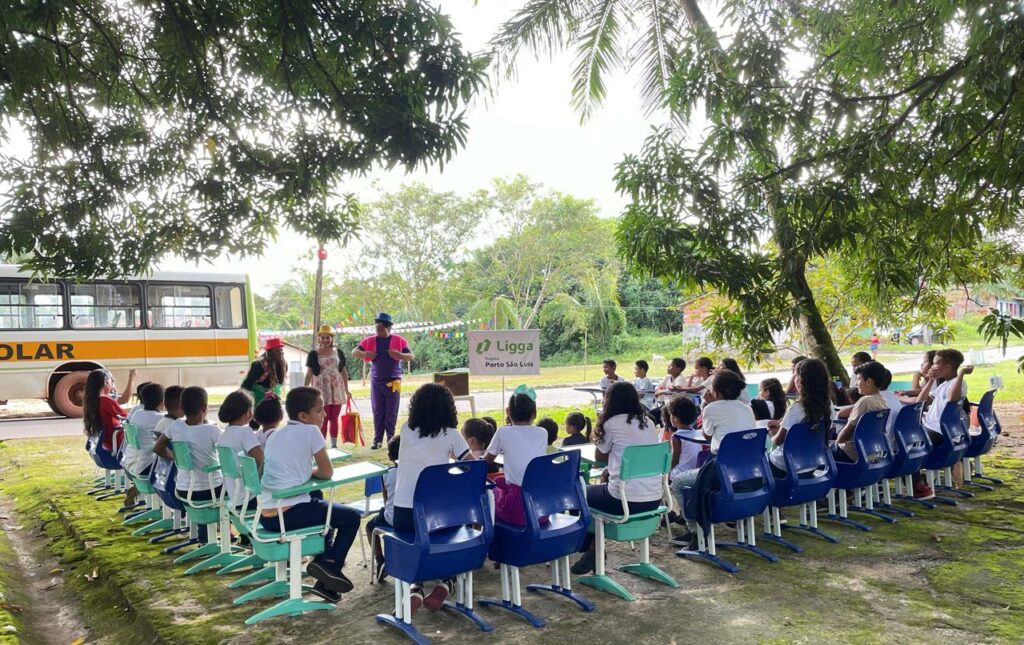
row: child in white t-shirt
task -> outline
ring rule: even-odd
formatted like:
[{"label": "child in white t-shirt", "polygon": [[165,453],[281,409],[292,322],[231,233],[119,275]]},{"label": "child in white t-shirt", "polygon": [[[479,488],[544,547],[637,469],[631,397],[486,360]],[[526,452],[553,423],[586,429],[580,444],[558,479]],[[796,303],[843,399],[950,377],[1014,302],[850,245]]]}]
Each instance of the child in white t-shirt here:
[{"label": "child in white t-shirt", "polygon": [[[627,505],[631,515],[657,509],[662,502],[662,477],[658,475],[632,479],[625,481],[620,478],[623,455],[627,446],[659,444],[658,430],[641,406],[638,394],[632,384],[623,382],[612,386],[607,394],[604,408],[594,434],[597,459],[608,462],[606,483],[588,485],[586,491],[588,508],[612,514],[623,514]],[[571,567],[572,574],[581,575],[594,570],[596,563],[593,533],[588,533],[581,550],[583,554]],[[621,496],[624,489],[625,499]]]},{"label": "child in white t-shirt", "polygon": [[315,557],[305,571],[317,580],[312,591],[329,602],[338,602],[340,595],[353,589],[352,583],[343,572],[346,556],[357,535],[361,521],[359,511],[339,503],[328,504],[322,497],[305,494],[279,499],[273,497],[274,492],[299,486],[311,479],[330,479],[334,473],[320,429],[324,418],[324,401],[318,389],[310,387],[297,387],[289,391],[285,404],[290,421],[270,436],[265,447],[260,503],[262,527],[272,532],[280,532],[282,521],[286,531],[323,524],[329,516],[331,529],[325,539],[325,551]]},{"label": "child in white t-shirt", "polygon": [[[228,424],[217,442],[217,446],[225,446],[231,448],[237,465],[237,456],[251,456],[256,462],[259,472],[263,469],[264,455],[263,448],[249,423],[253,417],[253,397],[248,391],[240,389],[227,395],[218,412],[220,422]],[[225,483],[227,494],[234,506],[238,507],[245,497],[243,481],[225,476]],[[258,500],[254,498],[249,501],[248,510],[256,509]]]},{"label": "child in white t-shirt", "polygon": [[612,359],[605,359],[603,362],[602,367],[604,375],[602,377],[599,382],[599,386],[602,390],[606,390],[613,384],[620,381],[620,377],[616,374],[617,365],[616,361]]},{"label": "child in white t-shirt", "polygon": [[[454,399],[447,388],[440,384],[426,383],[413,394],[409,404],[409,417],[407,423],[402,427],[392,521],[387,522],[399,533],[415,533],[416,529],[413,514],[413,502],[419,474],[428,467],[447,463],[452,458],[459,460],[472,458],[466,440],[457,428],[458,422]],[[445,580],[438,584],[427,597],[423,596],[421,581],[417,581],[412,590],[411,607],[414,614],[422,604],[434,611],[439,610],[453,589],[453,580]],[[436,492],[443,495],[443,491]]]},{"label": "child in white t-shirt", "polygon": [[[397,480],[397,464],[399,456],[401,441],[401,435],[395,435],[387,444],[388,459],[392,462],[391,466],[382,476],[382,493],[384,501],[384,505],[376,515],[368,521],[365,528],[367,539],[371,544],[375,555],[376,569],[371,574],[378,583],[383,583],[386,578],[384,556],[380,538],[374,535],[374,530],[379,526],[391,526],[394,519],[394,503]],[[490,429],[489,423],[478,420]]]},{"label": "child in white t-shirt", "polygon": [[645,409],[652,410],[656,404],[655,393],[656,385],[652,378],[648,378],[649,364],[644,360],[636,360],[634,372],[635,377],[633,384],[638,392],[641,402]]},{"label": "child in white t-shirt", "polygon": [[280,399],[271,393],[268,393],[263,400],[255,406],[253,416],[253,422],[257,425],[259,429],[256,436],[261,446],[265,447],[268,439],[277,429],[281,425],[284,415]]},{"label": "child in white t-shirt", "polygon": [[[928,372],[928,379],[917,396],[916,402],[930,403],[922,418],[922,424],[928,432],[933,445],[943,445],[945,438],[941,431],[940,421],[946,406],[950,404],[959,405],[967,395],[967,385],[963,377],[973,372],[973,366],[963,366],[964,358],[962,353],[953,349],[945,349],[936,351],[931,367]],[[920,472],[914,475],[914,496],[918,499],[929,499],[934,497],[934,492]],[[958,463],[951,469],[955,481],[962,476],[962,465]]]},{"label": "child in white t-shirt", "polygon": [[[206,423],[207,405],[207,394],[204,388],[194,386],[183,389],[181,396],[181,407],[185,417],[170,424],[155,444],[154,452],[173,461],[172,442],[182,442],[187,443],[194,469],[188,471],[179,469],[176,481],[176,496],[195,502],[206,502],[219,497],[222,489],[223,479],[219,470],[206,474],[203,470],[218,463],[215,445],[220,436],[220,431],[216,426]],[[201,542],[206,542],[207,530],[205,525],[200,525],[198,533]]]},{"label": "child in white t-shirt", "polygon": [[126,444],[123,452],[122,465],[127,471],[137,476],[147,476],[156,458],[153,449],[159,436],[155,430],[164,416],[162,412],[163,406],[164,391],[163,387],[155,383],[148,383],[140,389],[141,403],[128,417],[128,422],[138,428],[140,446],[137,450]]},{"label": "child in white t-shirt", "polygon": [[[503,455],[504,478],[495,479],[495,518],[499,521],[518,526],[524,526],[526,521],[522,500],[521,486],[529,462],[536,457],[546,454],[549,436],[548,430],[532,424],[537,414],[533,389],[520,386],[510,398],[505,412],[512,425],[500,427],[490,442],[484,458],[492,465],[498,455]],[[557,424],[554,431],[557,437]]]},{"label": "child in white t-shirt", "polygon": [[[710,440],[710,449],[713,454],[717,453],[723,437],[731,432],[741,432],[753,429],[756,423],[752,409],[740,400],[741,393],[745,391],[745,382],[741,376],[728,369],[719,369],[706,382],[705,404],[702,411],[702,433]],[[684,545],[692,551],[697,548],[696,521],[685,516],[684,489],[694,486],[700,469],[693,468],[676,474],[672,482],[671,487],[686,521],[688,533],[673,541]]]},{"label": "child in white t-shirt", "polygon": [[667,406],[670,421],[674,431],[670,438],[672,450],[670,481],[686,470],[697,468],[698,455],[701,451],[701,446],[691,441],[684,441],[675,433],[692,431],[700,412],[690,394],[681,394],[671,398]]},{"label": "child in white t-shirt", "polygon": [[787,473],[785,464],[784,443],[790,429],[800,423],[808,423],[813,431],[821,432],[821,444],[823,448],[827,445],[828,429],[821,429],[822,422],[831,419],[831,401],[832,383],[825,365],[820,359],[804,358],[794,365],[791,382],[798,399],[788,406],[785,414],[781,421],[771,420],[767,426],[773,446],[769,453],[769,461],[774,474],[785,477]]}]

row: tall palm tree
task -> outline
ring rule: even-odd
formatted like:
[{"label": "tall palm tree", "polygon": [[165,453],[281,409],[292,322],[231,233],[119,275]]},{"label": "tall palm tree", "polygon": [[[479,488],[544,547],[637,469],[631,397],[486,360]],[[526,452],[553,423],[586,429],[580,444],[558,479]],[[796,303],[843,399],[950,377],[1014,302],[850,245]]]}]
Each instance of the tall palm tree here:
[{"label": "tall palm tree", "polygon": [[512,18],[502,24],[491,42],[493,62],[507,74],[514,75],[516,59],[525,48],[537,55],[551,55],[568,47],[576,51],[576,59],[573,71],[572,104],[583,120],[588,119],[606,96],[605,76],[614,69],[641,70],[640,90],[645,108],[649,111],[660,108],[674,68],[677,44],[691,30],[699,30],[708,25],[695,0],[529,0]]}]

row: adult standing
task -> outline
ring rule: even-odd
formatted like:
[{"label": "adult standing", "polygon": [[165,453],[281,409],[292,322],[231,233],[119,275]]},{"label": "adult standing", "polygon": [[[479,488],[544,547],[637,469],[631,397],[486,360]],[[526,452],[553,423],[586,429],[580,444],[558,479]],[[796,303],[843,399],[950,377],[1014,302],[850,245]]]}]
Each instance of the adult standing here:
[{"label": "adult standing", "polygon": [[283,352],[284,344],[282,339],[278,337],[271,337],[266,341],[265,350],[251,365],[248,373],[241,384],[241,388],[252,392],[255,404],[261,402],[269,392],[280,398],[282,393],[282,384],[286,381],[287,371],[287,365]]},{"label": "adult standing", "polygon": [[325,438],[330,430],[331,446],[337,447],[339,427],[339,417],[342,405],[350,399],[346,356],[335,345],[335,332],[330,325],[322,325],[317,332],[317,348],[309,352],[306,363],[307,368],[304,385],[307,387],[311,385],[319,389],[324,400],[324,419],[320,429]]},{"label": "adult standing", "polygon": [[390,315],[382,312],[375,319],[376,334],[363,339],[352,353],[355,357],[371,363],[371,404],[374,421],[374,438],[371,449],[379,448],[385,436],[389,440],[394,436],[398,415],[400,400],[402,369],[401,361],[413,361],[414,357],[405,338],[391,333],[393,322]]}]

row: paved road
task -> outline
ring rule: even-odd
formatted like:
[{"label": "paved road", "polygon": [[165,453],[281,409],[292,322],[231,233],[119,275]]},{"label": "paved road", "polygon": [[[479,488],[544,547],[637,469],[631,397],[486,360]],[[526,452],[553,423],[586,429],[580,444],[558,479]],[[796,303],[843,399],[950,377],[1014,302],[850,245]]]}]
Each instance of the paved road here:
[{"label": "paved road", "polygon": [[[79,435],[82,431],[81,421],[61,418],[9,420],[0,421],[0,440]],[[590,406],[593,396],[570,387],[537,389],[538,406]],[[475,394],[477,411],[503,409],[500,391]],[[886,366],[894,373],[907,373],[917,369],[920,363],[920,357],[914,353],[907,358],[889,362]],[[986,363],[1019,358],[1024,353],[1024,346],[1008,348],[1005,360],[998,349],[985,350]],[[749,382],[755,382],[768,377],[777,377],[786,382],[789,377],[789,370],[781,372],[751,373],[746,375]],[[371,410],[369,399],[357,399],[356,403],[366,419]],[[469,402],[459,401],[459,410],[469,412]],[[406,411],[409,396],[402,396],[402,414]],[[509,392],[514,386],[514,381],[509,381]]]}]

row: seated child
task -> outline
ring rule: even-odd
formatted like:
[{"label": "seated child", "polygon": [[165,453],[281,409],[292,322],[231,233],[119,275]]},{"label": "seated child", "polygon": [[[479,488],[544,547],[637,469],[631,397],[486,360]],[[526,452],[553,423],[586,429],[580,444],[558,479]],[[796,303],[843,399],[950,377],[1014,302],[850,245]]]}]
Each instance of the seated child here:
[{"label": "seated child", "polygon": [[[254,459],[260,472],[263,468],[264,456],[263,446],[249,424],[253,417],[253,397],[248,391],[239,389],[228,394],[218,410],[218,417],[221,422],[228,424],[217,441],[217,446],[228,446],[236,456],[247,455]],[[243,482],[225,476],[225,484],[228,495],[235,506],[239,506],[245,496]],[[249,501],[248,510],[255,510],[258,500],[254,498]]]},{"label": "seated child", "polygon": [[148,474],[156,458],[153,451],[158,435],[156,430],[164,416],[163,411],[165,394],[163,387],[155,383],[148,383],[140,393],[140,405],[128,416],[128,422],[138,427],[140,448],[137,450],[126,445],[122,460],[122,466],[131,473],[138,476],[144,476]]},{"label": "seated child", "polygon": [[[460,460],[471,458],[466,440],[457,429],[458,423],[454,400],[449,390],[441,384],[428,383],[421,386],[413,395],[409,403],[408,419],[400,432],[402,439],[400,446],[392,516],[392,520],[385,520],[378,515],[378,526],[391,526],[399,533],[415,533],[416,529],[413,517],[413,503],[417,481],[421,472],[430,466],[446,464],[451,457]],[[422,605],[433,611],[441,610],[445,600],[453,591],[454,580],[445,580],[435,586],[429,595],[424,597],[420,582],[415,583],[412,590],[411,610],[414,614]]]},{"label": "seated child", "polygon": [[655,389],[656,385],[653,380],[648,377],[649,365],[646,360],[636,360],[634,371],[635,377],[633,384],[640,396],[641,403],[645,409],[650,410],[654,408],[656,404],[655,395]]},{"label": "seated child", "polygon": [[787,399],[781,382],[775,378],[763,379],[760,384],[758,397],[751,401],[751,406],[754,412],[758,427],[766,427],[769,420],[779,420],[783,418],[786,409]]},{"label": "seated child", "polygon": [[[527,466],[533,458],[546,454],[550,431],[533,424],[536,414],[536,406],[531,389],[520,386],[510,398],[506,412],[511,424],[498,429],[487,448],[485,459],[491,464],[500,453],[504,459],[503,466],[505,477],[495,480],[495,515],[497,520],[518,526],[525,526],[525,514],[522,504],[521,487]],[[554,431],[557,435],[557,424]]]},{"label": "seated child", "polygon": [[944,441],[940,426],[940,420],[946,405],[950,403],[959,404],[967,397],[967,385],[963,377],[973,372],[974,366],[963,366],[964,358],[962,353],[954,349],[943,349],[936,352],[934,362],[929,372],[929,378],[918,395],[917,402],[931,402],[922,417],[922,424],[929,433],[933,445],[941,445]]},{"label": "seated child", "polygon": [[851,463],[856,462],[858,457],[854,440],[855,429],[859,419],[867,413],[888,409],[886,402],[879,394],[881,388],[881,384],[885,382],[885,368],[879,363],[872,361],[868,361],[857,368],[858,383],[857,387],[860,397],[852,407],[846,425],[839,431],[836,441],[832,447],[833,456],[835,460]]},{"label": "seated child", "polygon": [[602,366],[604,374],[599,382],[599,387],[603,390],[608,389],[611,385],[620,380],[620,377],[616,374],[617,364],[615,360],[611,359],[605,359]]},{"label": "seated child", "polygon": [[792,396],[797,394],[796,385],[796,377],[797,367],[801,361],[806,360],[807,356],[799,355],[791,359],[791,376],[786,388],[786,396]]},{"label": "seated child", "polygon": [[547,444],[549,447],[554,445],[558,435],[558,423],[549,417],[545,417],[537,421],[536,425],[546,430],[547,432]]},{"label": "seated child", "polygon": [[706,382],[714,369],[714,364],[710,358],[703,356],[697,359],[694,365],[694,372],[687,380],[685,386],[678,391],[694,394],[700,394],[704,391]]},{"label": "seated child", "polygon": [[579,412],[573,412],[566,416],[565,426],[567,435],[562,442],[563,447],[568,446],[581,445],[590,443],[591,433],[591,419]]},{"label": "seated child", "polygon": [[[824,420],[831,421],[831,400],[833,388],[825,363],[818,359],[804,359],[796,365],[792,379],[797,397],[788,408],[781,421],[772,420],[769,424],[768,429],[772,445],[769,455],[769,461],[774,475],[786,476],[784,444],[789,429],[800,423],[807,423],[816,431]],[[821,438],[821,445],[825,446],[830,428],[826,428]]]},{"label": "seated child", "polygon": [[492,432],[496,432],[498,428],[497,421],[493,417],[487,416],[480,417],[491,426]]},{"label": "seated child", "polygon": [[329,516],[331,530],[325,538],[325,551],[317,556],[307,565],[306,572],[317,580],[312,591],[329,602],[338,602],[341,594],[352,590],[353,584],[343,572],[347,554],[358,533],[362,518],[356,509],[337,503],[328,504],[324,499],[305,494],[283,499],[273,499],[273,492],[298,486],[311,479],[330,479],[334,473],[320,429],[324,418],[324,401],[318,389],[309,387],[297,387],[288,391],[285,407],[290,419],[286,425],[272,434],[267,441],[263,467],[260,524],[272,533],[281,530],[281,522],[289,530],[322,524]]},{"label": "seated child", "polygon": [[[470,418],[463,424],[462,433],[469,448],[470,452],[474,459],[484,459],[487,447],[493,437],[495,432],[487,422],[479,418]],[[488,476],[502,472],[498,464],[492,463],[488,465]]]},{"label": "seated child", "polygon": [[[754,415],[749,405],[740,400],[741,393],[745,390],[745,381],[741,376],[728,369],[719,369],[709,378],[702,414],[702,431],[705,437],[710,438],[710,453],[717,454],[722,438],[730,433],[747,431],[755,427]],[[672,542],[683,545],[692,551],[697,548],[697,526],[696,520],[685,516],[684,489],[692,487],[696,481],[699,469],[694,468],[676,473],[672,482],[671,487],[686,522],[688,532]]]},{"label": "seated child", "polygon": [[[217,427],[206,422],[207,406],[208,399],[206,390],[200,387],[193,386],[183,389],[181,396],[181,408],[185,417],[170,424],[154,446],[154,452],[173,461],[172,442],[184,442],[188,445],[194,469],[190,471],[178,470],[176,484],[176,495],[183,499],[190,498],[192,502],[205,502],[220,496],[223,480],[220,470],[205,474],[203,470],[218,463],[215,445],[221,433]],[[206,526],[200,526],[198,530],[201,543],[206,541]]]},{"label": "seated child", "polygon": [[[157,440],[166,433],[167,428],[173,423],[183,417],[184,413],[181,408],[181,398],[184,388],[176,385],[167,387],[164,391],[163,406],[165,414],[155,427],[154,434]],[[166,458],[163,454],[155,450],[155,442],[153,451],[157,458]]]},{"label": "seated child", "polygon": [[[396,435],[389,440],[387,446],[388,457],[391,462],[391,466],[382,476],[384,505],[377,514],[367,522],[366,529],[367,540],[371,543],[375,556],[376,568],[371,574],[377,583],[383,583],[387,576],[385,572],[384,557],[380,538],[374,535],[374,530],[379,526],[392,526],[394,521],[394,503],[397,480],[397,462],[399,458],[401,435]],[[486,421],[480,425],[487,426]],[[465,424],[462,432],[466,432]]]},{"label": "seated child", "polygon": [[669,401],[667,408],[669,419],[674,432],[670,439],[672,450],[670,481],[683,472],[697,467],[698,456],[701,451],[701,446],[691,441],[685,441],[675,435],[675,432],[692,430],[696,422],[700,412],[690,395],[683,394],[672,397]]},{"label": "seated child", "polygon": [[911,389],[903,391],[896,392],[902,402],[906,404],[915,404],[917,397],[929,378],[928,375],[934,362],[937,350],[929,350],[922,356],[922,362],[918,371],[913,374],[911,384]]},{"label": "seated child", "polygon": [[132,413],[138,410],[144,409],[144,406],[142,398],[142,391],[146,386],[152,384],[148,380],[140,383],[136,386],[134,394],[137,404],[130,409],[128,416],[130,417]]},{"label": "seated child", "polygon": [[276,396],[268,395],[254,407],[253,421],[249,425],[256,424],[258,429],[257,438],[261,445],[264,449],[269,438],[277,429],[283,421],[283,410],[280,400]]}]

